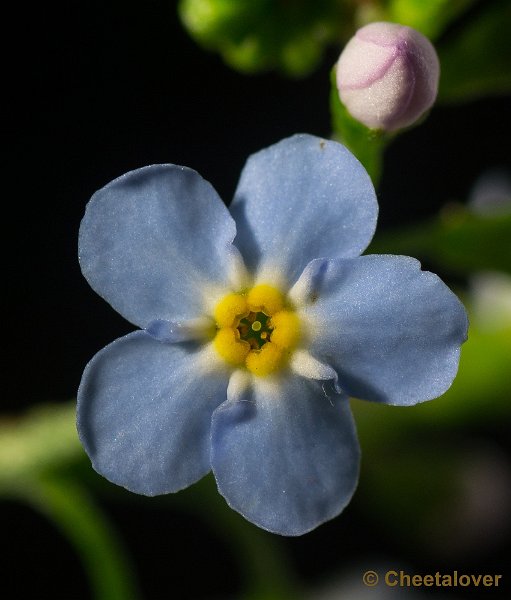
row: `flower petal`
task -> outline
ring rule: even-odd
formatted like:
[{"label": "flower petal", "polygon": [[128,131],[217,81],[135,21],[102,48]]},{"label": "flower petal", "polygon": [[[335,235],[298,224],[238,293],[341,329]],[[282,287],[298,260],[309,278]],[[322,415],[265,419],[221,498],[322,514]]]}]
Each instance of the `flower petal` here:
[{"label": "flower petal", "polygon": [[290,375],[279,379],[254,378],[252,388],[232,397],[214,412],[212,424],[212,446],[211,463],[219,490],[230,506],[259,527],[278,534],[293,536],[304,534],[340,513],[350,500],[357,484],[359,459],[359,447],[348,400],[345,396],[326,397],[319,382]]},{"label": "flower petal", "polygon": [[468,323],[465,311],[459,300],[436,275],[420,270],[420,263],[414,259],[402,256],[370,255],[362,257],[332,261],[313,261],[304,272],[303,276],[308,282],[315,281],[315,289],[309,289],[309,299],[300,310],[301,317],[308,326],[311,339],[309,350],[312,355],[334,367],[338,374],[340,388],[351,396],[398,405],[410,405],[439,396],[449,388],[456,374],[459,360],[460,346],[466,339]]},{"label": "flower petal", "polygon": [[97,354],[86,367],[78,393],[78,409],[77,426],[82,443],[96,470],[111,481],[134,492],[151,496],[177,491],[193,483],[210,471],[209,452],[210,425],[212,412],[225,400],[228,380],[228,373],[221,368],[215,369],[218,362],[213,359],[208,345],[199,349],[191,344],[163,344],[142,331],[137,331],[115,341]]},{"label": "flower petal", "polygon": [[374,234],[378,209],[373,185],[361,164],[345,147],[338,143],[299,133],[251,156],[244,167],[231,207],[231,211],[237,223],[238,235],[235,240],[249,266],[260,273],[259,279],[280,280],[283,285],[292,285],[311,259],[326,257],[330,258],[358,256],[366,247]]},{"label": "flower petal", "polygon": [[237,251],[231,244],[236,232],[235,224],[226,208],[211,185],[190,169],[173,165],[154,165],[127,173],[96,192],[88,204],[80,229],[79,244],[79,255],[82,271],[92,287],[128,320],[142,328],[155,319],[180,321],[200,317],[204,310],[205,295],[212,286],[227,287],[235,267]]},{"label": "flower petal", "polygon": [[211,332],[212,324],[211,320],[206,317],[203,317],[181,323],[168,321],[159,319],[150,322],[145,329],[146,332],[158,341],[168,343],[176,343],[188,341],[197,341],[207,339],[209,333]]},{"label": "flower petal", "polygon": [[293,353],[290,359],[289,366],[292,371],[297,374],[310,379],[323,380],[323,381],[330,380],[336,393],[341,393],[341,389],[338,385],[338,376],[334,369],[328,365],[322,363],[310,355],[306,350],[300,349],[296,349]]}]

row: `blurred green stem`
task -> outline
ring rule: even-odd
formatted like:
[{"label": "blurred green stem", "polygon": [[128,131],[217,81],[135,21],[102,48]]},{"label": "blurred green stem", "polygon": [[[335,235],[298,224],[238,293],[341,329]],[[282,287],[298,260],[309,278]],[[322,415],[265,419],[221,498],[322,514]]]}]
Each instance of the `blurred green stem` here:
[{"label": "blurred green stem", "polygon": [[33,479],[24,485],[18,485],[14,495],[48,517],[74,546],[88,575],[92,591],[92,596],[97,600],[135,600],[139,595],[132,575],[133,571],[125,556],[121,545],[116,538],[105,517],[82,487],[75,482],[58,478],[53,475]]}]

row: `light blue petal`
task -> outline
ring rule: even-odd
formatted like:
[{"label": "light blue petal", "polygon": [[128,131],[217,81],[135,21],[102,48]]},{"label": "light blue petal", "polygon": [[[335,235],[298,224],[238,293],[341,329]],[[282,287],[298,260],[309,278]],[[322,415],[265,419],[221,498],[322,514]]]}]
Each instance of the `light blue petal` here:
[{"label": "light blue petal", "polygon": [[161,342],[168,343],[176,343],[188,341],[196,341],[207,338],[208,334],[211,330],[211,321],[205,317],[203,319],[199,319],[188,321],[181,323],[158,319],[149,322],[145,330],[150,336]]},{"label": "light blue petal", "polygon": [[202,315],[204,300],[202,293],[210,285],[226,286],[232,271],[235,249],[231,244],[236,232],[235,224],[226,208],[211,185],[190,169],[173,165],[154,165],[127,173],[96,192],[88,204],[80,229],[79,242],[79,257],[82,270],[90,285],[127,319],[142,328],[155,319],[177,321],[196,318]]},{"label": "light blue petal", "polygon": [[378,209],[374,188],[367,173],[357,159],[341,144],[304,134],[300,134],[286,139],[251,156],[243,169],[231,208],[239,230],[235,242],[250,267],[263,272],[279,272],[287,285],[294,283],[310,260],[317,258],[356,257],[366,248],[374,233]]},{"label": "light blue petal", "polygon": [[212,447],[211,462],[219,490],[231,507],[257,526],[272,532],[289,536],[301,535],[339,514],[351,499],[357,484],[359,463],[359,447],[347,397],[336,395],[329,398],[325,395],[319,382],[290,375],[275,384],[266,379],[256,379],[252,390],[243,394],[239,400],[229,400],[214,412],[212,426]]},{"label": "light blue petal", "polygon": [[228,378],[226,371],[214,369],[214,363],[207,354],[207,347],[198,348],[189,344],[163,344],[142,331],[137,331],[115,341],[97,354],[86,367],[78,393],[78,407],[77,426],[81,441],[96,471],[111,481],[134,492],[151,496],[177,491],[190,485],[209,472],[210,425],[212,412],[225,400]]},{"label": "light blue petal", "polygon": [[309,326],[311,341],[308,349],[312,355],[334,367],[338,374],[340,388],[351,396],[398,405],[410,405],[439,396],[449,388],[457,372],[461,344],[466,340],[468,324],[466,313],[460,301],[436,275],[420,270],[420,263],[415,259],[403,256],[370,255],[357,258],[333,261],[313,261],[302,275],[307,284],[296,288],[308,289],[309,299],[304,298],[300,313]]}]

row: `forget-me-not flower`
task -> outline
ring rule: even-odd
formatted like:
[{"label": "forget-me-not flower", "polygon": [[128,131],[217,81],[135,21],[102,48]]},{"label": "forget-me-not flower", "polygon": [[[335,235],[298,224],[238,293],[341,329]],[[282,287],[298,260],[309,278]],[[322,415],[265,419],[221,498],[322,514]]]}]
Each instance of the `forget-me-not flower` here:
[{"label": "forget-me-not flower", "polygon": [[151,496],[179,491],[213,471],[219,490],[230,506],[259,527],[284,535],[300,535],[339,514],[351,499],[358,479],[359,449],[348,396],[397,405],[410,405],[439,396],[450,386],[457,370],[460,346],[466,337],[467,319],[461,303],[437,276],[420,270],[419,262],[406,256],[361,255],[374,234],[378,207],[372,183],[360,163],[340,144],[307,135],[295,135],[257,153],[246,162],[229,212],[211,185],[191,169],[173,165],[154,165],[127,173],[97,192],[89,203],[80,229],[79,252],[82,271],[92,287],[129,321],[141,328],[105,347],[87,364],[78,394],[78,432],[95,469],[111,481],[134,492]]}]

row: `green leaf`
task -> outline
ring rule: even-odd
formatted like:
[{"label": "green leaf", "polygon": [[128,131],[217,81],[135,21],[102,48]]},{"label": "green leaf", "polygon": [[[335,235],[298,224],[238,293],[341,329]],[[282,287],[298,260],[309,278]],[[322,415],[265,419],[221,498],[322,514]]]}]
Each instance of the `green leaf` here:
[{"label": "green leaf", "polygon": [[461,206],[450,206],[442,214],[433,220],[415,227],[377,234],[366,253],[384,253],[409,255],[436,264],[453,271],[464,274],[479,270],[492,270],[511,273],[511,214],[478,215]]},{"label": "green leaf", "polygon": [[340,100],[336,82],[335,66],[331,72],[331,83],[330,104],[333,138],[342,143],[356,156],[366,169],[376,188],[378,184],[382,169],[383,153],[386,145],[391,139],[391,135],[370,129],[351,116]]},{"label": "green leaf", "polygon": [[439,100],[445,102],[456,102],[470,100],[491,94],[505,94],[511,92],[511,45],[510,41],[511,23],[511,3],[506,0],[488,0],[480,4],[480,10],[473,11],[471,20],[462,27],[455,30],[440,43],[437,49],[439,54],[441,66],[441,75],[439,91]]}]

